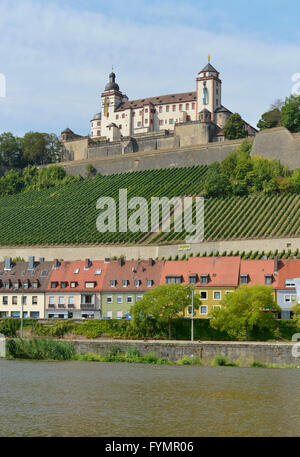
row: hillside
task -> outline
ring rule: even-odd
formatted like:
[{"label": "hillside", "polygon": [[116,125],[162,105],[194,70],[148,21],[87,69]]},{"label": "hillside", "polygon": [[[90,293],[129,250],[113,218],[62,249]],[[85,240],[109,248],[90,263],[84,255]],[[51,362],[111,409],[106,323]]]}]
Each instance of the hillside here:
[{"label": "hillside", "polygon": [[[95,205],[100,196],[109,196],[117,200],[119,189],[128,189],[128,199],[134,196],[145,197],[148,201],[153,196],[164,196],[168,197],[188,195],[199,195],[203,189],[207,166],[142,171],[106,176],[97,175],[94,179],[88,179],[59,187],[22,193],[0,198],[0,246],[23,245],[80,244],[92,244],[179,243],[185,240],[185,233],[166,233],[150,235],[143,233],[99,233],[96,228],[96,219],[100,212]],[[205,240],[256,238],[267,238],[300,235],[300,221],[299,217],[300,195],[277,195],[268,197],[230,197],[223,199],[208,198],[205,202]]]}]

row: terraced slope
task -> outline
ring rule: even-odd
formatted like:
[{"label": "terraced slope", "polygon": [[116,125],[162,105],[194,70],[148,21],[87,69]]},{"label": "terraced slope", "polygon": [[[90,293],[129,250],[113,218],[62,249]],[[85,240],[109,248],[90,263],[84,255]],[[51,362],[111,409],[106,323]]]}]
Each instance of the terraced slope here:
[{"label": "terraced slope", "polygon": [[[0,198],[0,245],[38,245],[61,244],[94,244],[179,243],[185,239],[186,233],[161,233],[157,235],[131,232],[121,233],[98,233],[96,226],[96,220],[101,211],[95,208],[98,197],[107,196],[118,199],[119,189],[127,189],[129,198],[139,196],[146,198],[149,203],[151,196],[168,197],[190,195],[199,195],[203,189],[205,175],[207,170],[205,165],[185,168],[142,171],[108,176],[97,176],[93,179],[57,188],[31,192]],[[300,195],[285,195],[284,196],[211,199],[205,200],[205,240],[276,237],[300,235]]]}]

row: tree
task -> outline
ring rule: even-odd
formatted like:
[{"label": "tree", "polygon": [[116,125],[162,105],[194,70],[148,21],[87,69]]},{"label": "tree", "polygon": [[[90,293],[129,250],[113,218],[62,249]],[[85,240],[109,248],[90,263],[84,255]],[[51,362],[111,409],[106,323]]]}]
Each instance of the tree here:
[{"label": "tree", "polygon": [[300,95],[294,95],[293,93],[290,97],[286,98],[285,103],[281,110],[282,114],[282,125],[292,132],[294,133],[300,131]]},{"label": "tree", "polygon": [[[162,285],[150,290],[146,292],[141,300],[131,307],[130,313],[134,318],[137,325],[138,325],[140,319],[154,319],[163,321],[167,323],[169,331],[169,340],[172,337],[171,328],[172,321],[180,315],[191,303],[191,287],[178,284],[171,284],[169,285]],[[201,303],[198,295],[194,293],[194,310],[198,309]]]},{"label": "tree", "polygon": [[238,113],[233,113],[228,119],[223,128],[223,132],[225,136],[226,139],[231,140],[237,139],[244,138],[248,136],[248,132],[245,128],[245,123],[241,117]]},{"label": "tree", "polygon": [[238,338],[245,337],[247,342],[249,338],[249,332],[255,327],[262,329],[273,330],[275,327],[275,321],[273,315],[274,312],[280,312],[280,308],[274,301],[272,293],[272,288],[269,286],[255,284],[254,286],[241,285],[233,292],[227,294],[221,303],[221,308],[214,308],[211,313],[211,319],[210,323],[213,328],[223,331],[227,331],[229,335]]},{"label": "tree", "polygon": [[0,161],[1,165],[18,168],[22,167],[24,163],[23,154],[23,142],[22,138],[15,137],[11,132],[5,132],[0,135]]},{"label": "tree", "polygon": [[37,164],[37,165],[57,162],[61,159],[62,153],[62,145],[60,141],[56,135],[52,134],[43,133],[37,132],[27,132],[24,137],[24,157],[29,164]]},{"label": "tree", "polygon": [[204,195],[210,197],[222,197],[228,194],[231,188],[229,180],[226,175],[222,173],[220,164],[216,162],[209,166],[206,177],[204,187]]},{"label": "tree", "polygon": [[86,178],[91,179],[89,178],[93,178],[96,175],[97,171],[92,164],[87,164],[86,167]]},{"label": "tree", "polygon": [[276,127],[281,126],[281,110],[277,108],[274,108],[264,113],[261,118],[257,124],[257,127],[262,130]]}]

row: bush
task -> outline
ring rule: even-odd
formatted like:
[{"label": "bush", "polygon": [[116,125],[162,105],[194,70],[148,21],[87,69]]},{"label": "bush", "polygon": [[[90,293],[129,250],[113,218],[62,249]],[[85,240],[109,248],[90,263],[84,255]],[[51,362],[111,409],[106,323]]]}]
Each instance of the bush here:
[{"label": "bush", "polygon": [[212,365],[215,366],[237,366],[237,364],[233,362],[228,361],[228,359],[226,357],[222,356],[216,356],[213,360]]},{"label": "bush", "polygon": [[17,329],[18,331],[20,327],[20,320],[18,319],[7,318],[0,321],[0,333],[1,333],[7,337],[12,337],[16,336]]},{"label": "bush", "polygon": [[75,349],[71,343],[57,341],[49,339],[43,338],[37,339],[33,338],[29,339],[9,339],[7,342],[7,356],[13,358],[29,359],[48,360],[46,359],[55,360],[70,360],[75,354]]}]

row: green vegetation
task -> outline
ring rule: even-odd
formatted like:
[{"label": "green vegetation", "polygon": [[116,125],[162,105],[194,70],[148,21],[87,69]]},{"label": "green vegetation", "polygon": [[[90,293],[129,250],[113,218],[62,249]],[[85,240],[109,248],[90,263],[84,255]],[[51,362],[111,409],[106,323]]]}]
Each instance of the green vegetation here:
[{"label": "green vegetation", "polygon": [[248,132],[245,128],[245,123],[241,117],[239,113],[234,113],[229,117],[223,128],[223,132],[225,136],[226,139],[231,140],[237,139],[244,138],[248,136]]},{"label": "green vegetation", "polygon": [[5,132],[0,135],[0,165],[17,168],[22,168],[29,164],[34,164],[38,165],[42,164],[59,162],[61,160],[62,152],[62,144],[59,139],[55,134],[42,133],[38,132],[27,132],[23,138],[15,137],[11,132]]},{"label": "green vegetation", "polygon": [[38,339],[36,338],[24,339],[19,338],[15,339],[8,339],[6,346],[8,358],[34,359],[41,360],[71,360],[75,354],[75,351],[72,343],[57,341],[50,339],[42,338]]},{"label": "green vegetation", "polygon": [[212,362],[212,366],[238,366],[238,364],[234,362],[229,361],[226,357],[222,356],[216,356],[213,360]]},{"label": "green vegetation", "polygon": [[[154,319],[157,321],[166,322],[169,330],[168,338],[172,339],[172,323],[191,303],[191,286],[186,286],[179,284],[171,284],[167,285],[160,285],[146,292],[141,300],[131,307],[130,313],[134,318],[137,327],[144,326],[144,319],[149,320]],[[199,295],[194,294],[194,308],[195,310],[199,309],[201,302]]]},{"label": "green vegetation", "polygon": [[275,330],[276,322],[274,319],[274,313],[280,312],[280,308],[275,302],[272,293],[272,288],[269,286],[255,284],[254,286],[241,285],[233,292],[225,296],[221,303],[222,307],[214,308],[211,312],[211,327],[228,332],[228,334],[240,339],[244,336],[247,342],[249,339],[249,331],[255,327],[271,332]]},{"label": "green vegetation", "polygon": [[285,102],[278,100],[271,106],[270,110],[263,114],[257,125],[258,128],[262,129],[266,129],[281,126],[281,125],[285,127],[293,133],[300,131],[300,95],[295,95],[293,94],[288,97],[286,97]]}]

